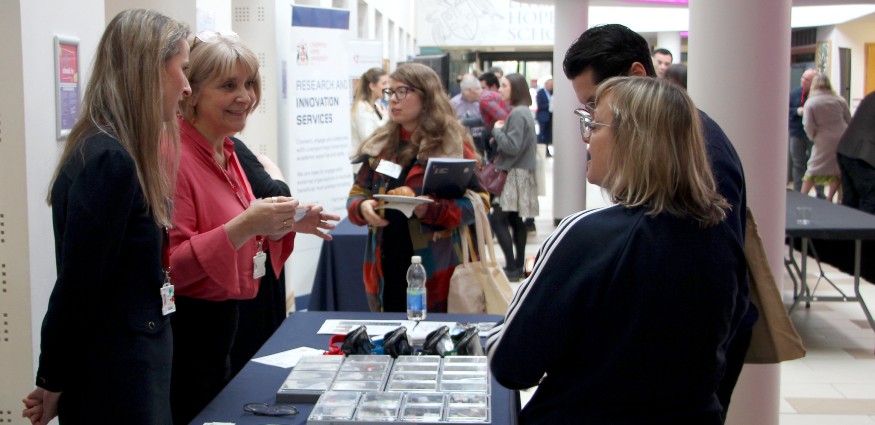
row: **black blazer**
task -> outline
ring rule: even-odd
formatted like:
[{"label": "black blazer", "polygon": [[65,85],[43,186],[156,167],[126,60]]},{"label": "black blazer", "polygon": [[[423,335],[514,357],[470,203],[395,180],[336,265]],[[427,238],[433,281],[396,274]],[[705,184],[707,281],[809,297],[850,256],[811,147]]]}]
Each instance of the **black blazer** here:
[{"label": "black blazer", "polygon": [[58,404],[61,423],[112,424],[170,424],[169,394],[172,350],[172,337],[168,316],[162,315],[160,289],[163,283],[161,252],[163,234],[146,205],[133,158],[113,137],[103,134],[88,137],[80,152],[74,152],[65,163],[52,188],[52,202],[57,278],[43,323],[37,385],[50,391],[64,391]]}]

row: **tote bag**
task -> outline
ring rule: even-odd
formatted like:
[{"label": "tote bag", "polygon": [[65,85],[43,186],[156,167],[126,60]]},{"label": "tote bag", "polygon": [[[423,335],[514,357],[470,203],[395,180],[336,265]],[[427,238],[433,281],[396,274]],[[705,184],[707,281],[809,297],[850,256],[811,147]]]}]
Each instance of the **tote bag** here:
[{"label": "tote bag", "polygon": [[478,251],[480,255],[479,262],[473,248],[470,232],[466,226],[461,230],[463,241],[463,262],[456,267],[450,281],[448,300],[448,313],[489,314],[505,315],[513,296],[513,291],[507,278],[496,260],[494,245],[491,231],[483,202],[479,195],[469,190],[465,193],[474,206],[476,235]]},{"label": "tote bag", "polygon": [[751,342],[746,355],[745,364],[768,364],[797,359],[805,356],[805,350],[801,338],[791,321],[770,269],[752,211],[748,207],[744,251],[749,267],[751,303],[759,310],[759,317],[752,329]]}]

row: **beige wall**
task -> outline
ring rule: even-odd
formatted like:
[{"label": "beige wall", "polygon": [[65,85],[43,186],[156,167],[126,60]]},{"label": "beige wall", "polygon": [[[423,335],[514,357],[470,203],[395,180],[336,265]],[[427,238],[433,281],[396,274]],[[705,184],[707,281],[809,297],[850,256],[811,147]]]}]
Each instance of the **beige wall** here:
[{"label": "beige wall", "polygon": [[832,75],[833,85],[838,86],[838,47],[851,48],[851,74],[850,101],[851,107],[853,111],[865,95],[865,43],[875,43],[875,14],[871,14],[864,17],[836,26],[834,34],[832,51],[833,67]]},{"label": "beige wall", "polygon": [[5,1],[0,16],[0,54],[9,60],[0,69],[0,83],[4,101],[0,103],[0,201],[0,324],[0,374],[3,384],[0,388],[0,423],[27,423],[20,417],[22,397],[33,388],[34,367],[38,352],[40,326],[55,277],[53,236],[50,210],[44,200],[62,142],[57,142],[55,132],[54,35],[62,35],[79,39],[79,65],[81,88],[87,81],[93,52],[104,27],[103,0],[82,0],[75,2],[61,0],[27,1]]}]

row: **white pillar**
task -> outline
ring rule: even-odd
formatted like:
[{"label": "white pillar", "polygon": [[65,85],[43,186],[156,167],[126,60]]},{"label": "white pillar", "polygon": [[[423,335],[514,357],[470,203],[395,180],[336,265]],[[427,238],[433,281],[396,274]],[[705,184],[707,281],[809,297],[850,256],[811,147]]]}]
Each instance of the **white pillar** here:
[{"label": "white pillar", "polygon": [[669,31],[667,32],[658,32],[657,37],[656,48],[663,48],[669,50],[672,54],[672,63],[681,63],[681,39],[680,32],[674,31]]},{"label": "white pillar", "polygon": [[[791,0],[777,0],[765,2],[758,0],[698,0],[690,3],[690,34],[688,46],[688,91],[697,105],[719,123],[734,145],[742,161],[746,177],[748,204],[756,215],[769,263],[775,276],[781,277],[785,218],[787,138],[786,112],[789,93],[790,23]],[[780,365],[746,365],[734,393],[728,417],[727,424],[772,425],[779,423]]]},{"label": "white pillar", "polygon": [[570,82],[567,78],[563,78],[562,65],[566,51],[570,46],[588,27],[588,18],[589,0],[555,0],[555,28],[553,70],[554,76],[554,88],[553,141],[555,152],[554,158],[553,216],[556,221],[586,208],[586,149],[579,132],[579,120],[572,112],[579,104]]}]

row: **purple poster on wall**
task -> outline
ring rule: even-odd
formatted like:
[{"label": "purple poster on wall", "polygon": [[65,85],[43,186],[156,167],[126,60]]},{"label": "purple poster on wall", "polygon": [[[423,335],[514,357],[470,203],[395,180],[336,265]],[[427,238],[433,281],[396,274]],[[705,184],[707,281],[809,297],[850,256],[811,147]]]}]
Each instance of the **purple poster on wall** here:
[{"label": "purple poster on wall", "polygon": [[57,135],[58,140],[64,139],[69,133],[76,121],[79,112],[80,96],[80,84],[78,48],[78,40],[59,36],[55,36],[55,59],[56,113]]}]

